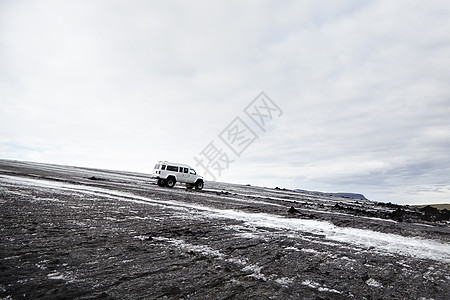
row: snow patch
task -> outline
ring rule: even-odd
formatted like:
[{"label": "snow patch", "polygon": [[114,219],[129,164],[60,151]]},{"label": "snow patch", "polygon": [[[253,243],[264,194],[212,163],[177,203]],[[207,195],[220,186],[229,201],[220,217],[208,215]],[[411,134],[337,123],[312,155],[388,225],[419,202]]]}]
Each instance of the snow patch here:
[{"label": "snow patch", "polygon": [[281,285],[287,286],[292,284],[294,280],[293,278],[283,277],[277,279],[274,281]]},{"label": "snow patch", "polygon": [[54,280],[64,280],[65,278],[62,274],[58,272],[53,272],[55,273],[51,273],[47,275],[48,278]]},{"label": "snow patch", "polygon": [[317,254],[322,254],[322,252],[317,251],[313,249],[307,248],[303,248],[299,250],[306,253]]},{"label": "snow patch", "polygon": [[293,246],[289,247],[286,247],[285,250],[290,250],[300,252],[301,250],[295,247],[291,247]]},{"label": "snow patch", "polygon": [[186,251],[191,251],[205,255],[216,257],[223,257],[224,255],[217,250],[215,250],[207,246],[203,245],[195,245],[187,243],[185,241],[177,239],[173,239],[161,237],[155,237],[153,240],[166,242]]},{"label": "snow patch", "polygon": [[438,261],[450,262],[450,246],[434,240],[401,236],[396,234],[383,233],[370,230],[347,227],[338,227],[327,221],[287,218],[280,216],[261,213],[250,213],[241,211],[227,210],[223,210],[207,208],[208,212],[207,217],[220,217],[240,220],[245,222],[248,226],[286,230],[299,233],[306,232],[324,236],[325,240],[330,240],[346,244],[350,244],[369,249],[373,249],[389,253],[399,254],[424,259],[432,259]]},{"label": "snow patch", "polygon": [[319,290],[321,292],[327,292],[339,294],[342,294],[342,292],[335,289],[330,288],[322,286],[318,283],[310,280],[304,280],[302,283],[302,285],[308,286],[308,287]]},{"label": "snow patch", "polygon": [[5,260],[20,259],[22,257],[20,256],[16,256],[18,255],[14,256],[12,256],[3,258],[1,259]]},{"label": "snow patch", "polygon": [[216,258],[224,261],[238,265],[243,267],[242,270],[244,272],[248,272],[252,273],[246,276],[265,281],[273,280],[281,285],[291,284],[293,280],[285,277],[279,278],[274,274],[267,276],[262,273],[262,267],[256,264],[249,264],[246,259],[237,258],[233,257],[229,257],[217,250],[215,250],[205,245],[195,245],[191,244],[179,239],[175,239],[162,237],[155,237],[154,240],[168,243],[186,251],[191,251]]},{"label": "snow patch", "polygon": [[36,267],[42,270],[46,270],[47,268],[47,267],[41,264],[43,262],[39,262],[41,263],[36,263],[35,265]]},{"label": "snow patch", "polygon": [[253,273],[247,276],[251,277],[265,281],[267,281],[267,279],[265,275],[261,273],[262,267],[257,265],[252,264],[245,266],[242,270],[245,272],[251,272]]},{"label": "snow patch", "polygon": [[374,279],[373,278],[369,278],[365,283],[369,286],[378,288],[382,288],[383,286],[383,285]]},{"label": "snow patch", "polygon": [[150,240],[148,239],[151,237],[143,235],[137,235],[139,236],[135,236],[132,238],[138,239],[142,241]]},{"label": "snow patch", "polygon": [[133,216],[129,216],[128,219],[133,220],[133,219],[140,220],[151,220],[151,218],[147,217]]}]

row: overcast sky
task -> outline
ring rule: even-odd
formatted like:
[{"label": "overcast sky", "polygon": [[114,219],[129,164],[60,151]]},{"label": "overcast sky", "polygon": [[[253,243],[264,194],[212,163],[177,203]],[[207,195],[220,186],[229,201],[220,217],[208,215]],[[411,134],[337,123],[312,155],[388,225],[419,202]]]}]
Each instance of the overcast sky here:
[{"label": "overcast sky", "polygon": [[[0,158],[23,160],[151,173],[157,160],[183,162],[196,167],[199,173],[208,174],[195,160],[216,157],[216,166],[223,166],[220,175],[212,160],[208,170],[220,181],[275,187],[297,188],[330,192],[358,192],[373,200],[405,204],[424,203],[450,203],[450,2],[446,1],[79,1],[0,1]],[[270,98],[261,103],[260,91]],[[244,112],[259,108],[260,115]],[[238,155],[232,151],[233,145],[239,147]],[[260,127],[251,117],[265,123]]]}]

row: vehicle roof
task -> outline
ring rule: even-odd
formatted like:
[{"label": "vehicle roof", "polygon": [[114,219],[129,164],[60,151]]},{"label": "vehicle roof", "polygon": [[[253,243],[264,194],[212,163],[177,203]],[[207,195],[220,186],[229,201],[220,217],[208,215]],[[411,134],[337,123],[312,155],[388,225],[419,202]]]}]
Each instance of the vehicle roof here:
[{"label": "vehicle roof", "polygon": [[171,162],[165,161],[159,161],[158,164],[162,164],[169,165],[178,166],[185,167],[193,169],[193,168],[188,165],[180,163]]}]

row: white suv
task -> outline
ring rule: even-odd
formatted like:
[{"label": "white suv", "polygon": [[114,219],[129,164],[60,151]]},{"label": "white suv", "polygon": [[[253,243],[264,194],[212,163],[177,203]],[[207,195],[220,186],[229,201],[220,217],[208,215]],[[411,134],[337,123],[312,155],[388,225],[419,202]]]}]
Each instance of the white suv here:
[{"label": "white suv", "polygon": [[196,190],[202,190],[204,185],[203,177],[198,175],[197,174],[194,169],[187,165],[177,163],[173,163],[165,161],[159,161],[155,166],[153,173],[153,177],[157,179],[157,184],[162,187],[165,186],[172,188],[175,186],[176,182],[185,183],[188,189],[192,189],[194,186]]}]

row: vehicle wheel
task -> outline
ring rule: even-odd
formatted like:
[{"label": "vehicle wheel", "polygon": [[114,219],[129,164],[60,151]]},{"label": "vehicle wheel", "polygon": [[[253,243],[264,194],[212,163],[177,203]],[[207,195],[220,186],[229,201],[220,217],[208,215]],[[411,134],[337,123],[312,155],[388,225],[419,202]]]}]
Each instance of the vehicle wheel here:
[{"label": "vehicle wheel", "polygon": [[187,183],[186,186],[187,189],[191,189],[195,186],[192,184],[191,184]]},{"label": "vehicle wheel", "polygon": [[167,180],[167,185],[169,188],[173,188],[174,187],[176,182],[175,178],[171,177],[170,176]]},{"label": "vehicle wheel", "polygon": [[165,180],[161,178],[159,180],[158,178],[157,184],[158,186],[163,187],[166,185],[166,180]]},{"label": "vehicle wheel", "polygon": [[203,181],[202,180],[198,180],[195,184],[195,189],[198,190],[202,190],[204,185]]}]

